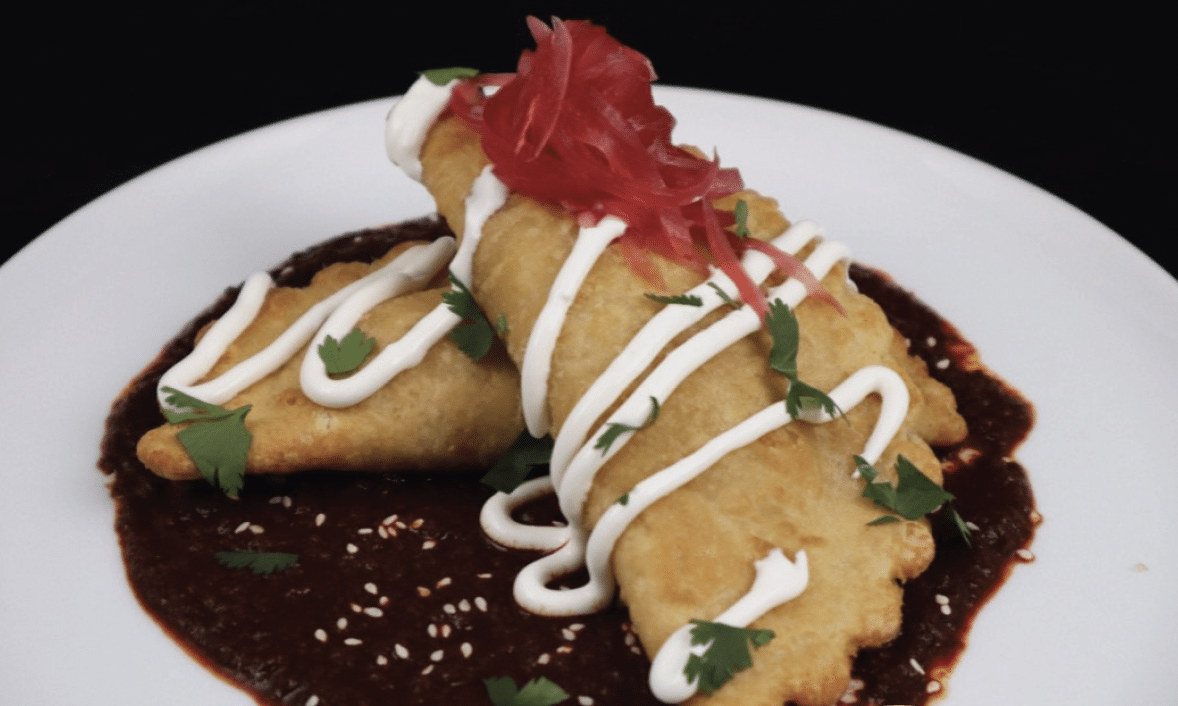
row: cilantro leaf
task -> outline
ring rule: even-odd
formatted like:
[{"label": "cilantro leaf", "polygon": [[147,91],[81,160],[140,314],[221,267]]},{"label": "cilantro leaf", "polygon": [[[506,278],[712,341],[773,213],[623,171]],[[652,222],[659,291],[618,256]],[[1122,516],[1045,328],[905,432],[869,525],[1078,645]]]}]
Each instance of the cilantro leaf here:
[{"label": "cilantro leaf", "polygon": [[375,344],[375,339],[365,335],[360,328],[356,327],[339,341],[328,334],[325,340],[318,348],[318,353],[325,366],[326,372],[330,375],[338,375],[348,373],[358,368],[371,351]]},{"label": "cilantro leaf", "polygon": [[544,677],[539,677],[528,682],[522,687],[517,690],[514,681],[509,677],[487,678],[484,683],[491,701],[496,706],[552,706],[568,699],[570,695],[558,685]]},{"label": "cilantro leaf", "polygon": [[708,282],[708,284],[727,305],[734,309],[738,309],[742,306],[741,302],[735,300],[731,297],[719,286],[713,282]]},{"label": "cilantro leaf", "polygon": [[800,343],[800,329],[795,315],[781,299],[775,299],[769,306],[766,318],[766,324],[772,339],[769,364],[772,369],[793,381],[797,379],[798,370],[796,360]]},{"label": "cilantro leaf", "polygon": [[510,332],[510,327],[505,314],[501,312],[496,319],[495,328],[497,334],[502,336]]},{"label": "cilantro leaf", "polygon": [[473,360],[478,361],[488,353],[494,342],[495,337],[493,328],[475,301],[470,290],[450,272],[449,278],[453,289],[442,294],[442,298],[452,312],[464,321],[449,333],[449,338],[455,342],[464,353]]},{"label": "cilantro leaf", "polygon": [[228,496],[237,498],[244,483],[246,457],[253,435],[245,428],[244,419],[252,406],[246,405],[231,412],[229,416],[221,417],[207,421],[199,420],[177,433],[177,437],[203,477],[211,484],[220,489]]},{"label": "cilantro leaf", "polygon": [[625,506],[628,504],[631,491],[628,491],[619,497],[616,501],[619,505]]},{"label": "cilantro leaf", "polygon": [[249,568],[255,575],[268,575],[288,568],[297,562],[298,555],[289,553],[250,551],[218,551],[214,556],[220,564],[229,568]]},{"label": "cilantro leaf", "polygon": [[[205,402],[185,393],[170,387],[165,387],[161,390],[168,394],[164,401],[174,409],[170,409],[166,407],[161,410],[168,422],[173,424],[196,420],[213,420],[225,418],[233,414],[235,410],[229,410],[223,407]],[[185,409],[189,411],[175,411],[179,409]]]},{"label": "cilantro leaf", "polygon": [[691,630],[692,645],[708,645],[702,655],[691,654],[684,669],[684,674],[689,682],[696,682],[697,689],[711,695],[733,677],[736,673],[752,666],[750,643],[753,648],[763,646],[776,636],[771,630],[757,630],[735,627],[720,623],[692,620],[694,626]]},{"label": "cilantro leaf", "polygon": [[[894,486],[888,481],[875,482],[879,472],[859,455],[855,457],[856,467],[860,474],[867,480],[862,495],[879,505],[895,512],[906,519],[917,520],[946,504],[946,516],[955,524],[967,544],[971,544],[970,532],[964,521],[953,508],[951,502],[956,497],[942,488],[926,476],[901,454],[896,460],[897,482]],[[872,521],[869,525],[884,524],[891,521],[884,516]]]},{"label": "cilantro leaf", "polygon": [[600,448],[604,456],[612,445],[623,433],[639,431],[649,426],[657,419],[660,409],[660,405],[657,399],[651,395],[652,410],[643,424],[637,427],[620,423],[611,423],[606,430],[598,439],[594,446],[595,450]]},{"label": "cilantro leaf", "polygon": [[533,467],[546,464],[550,461],[554,441],[550,435],[537,439],[525,429],[504,455],[500,457],[481,479],[482,483],[500,492],[509,493],[515,490],[527,478]]},{"label": "cilantro leaf", "polygon": [[828,415],[832,417],[837,414],[842,415],[842,411],[829,395],[797,379],[792,379],[788,390],[785,404],[787,412],[791,417],[796,417],[805,409],[821,408]]},{"label": "cilantro leaf", "polygon": [[480,73],[477,69],[466,67],[448,67],[444,68],[432,69],[419,72],[426,78],[436,85],[443,86],[453,79],[469,78],[476,76]]},{"label": "cilantro leaf", "polygon": [[746,238],[752,236],[748,226],[748,204],[743,200],[738,200],[733,210],[735,221],[734,233],[741,238]]},{"label": "cilantro leaf", "polygon": [[645,297],[659,303],[668,304],[677,304],[700,307],[704,303],[699,296],[683,294],[671,296],[656,295],[646,292]]}]

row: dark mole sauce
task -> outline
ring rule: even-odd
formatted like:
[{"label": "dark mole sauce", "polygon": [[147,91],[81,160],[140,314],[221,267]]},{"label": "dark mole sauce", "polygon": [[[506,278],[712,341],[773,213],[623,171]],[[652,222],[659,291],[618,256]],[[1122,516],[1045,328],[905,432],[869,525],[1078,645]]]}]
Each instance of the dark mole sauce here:
[{"label": "dark mole sauce", "polygon": [[[203,481],[174,482],[155,477],[136,460],[135,445],[144,431],[163,423],[153,392],[159,375],[190,350],[198,328],[227,309],[237,292],[232,288],[174,338],[114,404],[108,419],[99,466],[111,479],[118,533],[130,584],[143,607],[196,659],[264,704],[306,704],[316,696],[320,705],[488,703],[483,679],[505,675],[521,683],[545,675],[576,697],[589,696],[597,706],[658,704],[646,686],[648,666],[621,606],[594,615],[544,619],[521,610],[510,595],[513,576],[537,554],[500,548],[482,535],[478,512],[491,491],[478,482],[478,473],[429,477],[376,473],[309,473],[277,477],[249,476],[240,500],[230,500]],[[1030,405],[983,371],[972,371],[972,350],[944,321],[878,274],[856,266],[852,275],[862,290],[878,300],[937,377],[953,388],[973,433],[965,443],[938,452],[956,468],[945,475],[960,514],[980,527],[968,549],[942,518],[933,517],[939,551],[929,571],[906,585],[904,631],[890,646],[862,652],[855,663],[859,704],[920,704],[928,699],[928,683],[954,663],[973,615],[1002,582],[1033,534],[1033,501],[1024,470],[1008,458],[1032,424]],[[447,231],[438,220],[422,220],[346,235],[292,256],[272,272],[279,286],[301,286],[330,261],[374,260],[400,239],[434,238]],[[268,576],[221,566],[213,555],[225,549],[297,553],[296,565]],[[520,510],[535,520],[556,521],[554,504],[540,502]],[[979,452],[966,463],[955,461],[966,447]],[[944,615],[936,595],[946,596],[952,613]],[[934,364],[944,357],[953,363],[942,371]],[[924,666],[925,676],[911,667],[910,658]]]}]

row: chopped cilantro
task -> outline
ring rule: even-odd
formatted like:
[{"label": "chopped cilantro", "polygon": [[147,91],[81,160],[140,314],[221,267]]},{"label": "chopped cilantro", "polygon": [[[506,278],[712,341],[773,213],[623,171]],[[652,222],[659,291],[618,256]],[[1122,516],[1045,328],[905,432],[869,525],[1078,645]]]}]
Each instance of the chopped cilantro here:
[{"label": "chopped cilantro", "polygon": [[702,306],[703,302],[699,296],[682,294],[671,296],[667,296],[645,293],[645,297],[659,303],[668,304],[678,304],[698,307]]},{"label": "chopped cilantro", "polygon": [[340,375],[352,372],[358,368],[371,351],[375,344],[375,339],[365,335],[360,328],[356,327],[339,341],[329,334],[318,348],[318,353],[325,366],[326,372],[330,375]]},{"label": "chopped cilantro", "polygon": [[526,480],[533,467],[546,464],[550,461],[554,441],[550,435],[537,439],[525,429],[503,456],[499,458],[481,479],[483,484],[501,492],[510,493]]},{"label": "chopped cilantro", "polygon": [[443,86],[454,79],[468,78],[476,76],[480,73],[477,69],[466,67],[448,67],[442,68],[426,70],[419,73],[436,85]]},{"label": "chopped cilantro", "polygon": [[600,448],[604,456],[612,445],[623,433],[639,431],[649,426],[657,419],[660,409],[660,404],[654,396],[650,397],[652,408],[645,422],[640,426],[635,426],[619,423],[611,423],[606,430],[598,439],[594,446],[595,450]]},{"label": "chopped cilantro", "polygon": [[220,551],[215,554],[216,560],[224,566],[235,569],[242,568],[249,568],[255,575],[268,575],[288,568],[297,562],[298,555],[290,553],[249,551]]},{"label": "chopped cilantro", "polygon": [[708,645],[703,655],[690,654],[683,672],[689,682],[696,682],[697,689],[711,695],[733,677],[736,673],[752,666],[751,647],[761,647],[775,637],[774,631],[740,628],[720,623],[692,620],[695,627],[691,628],[692,645]]},{"label": "chopped cilantro", "polygon": [[510,328],[505,313],[500,313],[496,319],[495,328],[497,334],[502,336],[510,332]]},{"label": "chopped cilantro", "polygon": [[509,677],[496,677],[483,680],[493,706],[553,706],[570,698],[569,694],[558,685],[544,677],[539,677],[524,684],[521,688],[517,689],[514,681]]},{"label": "chopped cilantro", "polygon": [[494,330],[475,301],[469,289],[451,272],[449,278],[453,289],[442,294],[442,298],[452,312],[464,321],[449,333],[449,337],[473,360],[479,360],[487,354],[495,341]]},{"label": "chopped cilantro", "polygon": [[[909,520],[917,520],[945,504],[947,517],[955,524],[967,544],[971,543],[970,531],[963,520],[950,505],[955,496],[942,488],[926,476],[904,456],[899,455],[895,465],[898,480],[895,486],[886,481],[875,482],[878,474],[875,468],[859,455],[855,457],[857,471],[867,480],[861,495]],[[870,525],[886,524],[898,520],[894,515],[886,515],[871,521]]]},{"label": "chopped cilantro", "polygon": [[621,505],[624,506],[628,504],[630,495],[630,490],[619,497],[616,502]]},{"label": "chopped cilantro", "polygon": [[733,210],[733,214],[735,219],[734,233],[741,238],[746,238],[751,236],[751,232],[748,226],[748,214],[749,216],[748,204],[743,200],[738,200]]},{"label": "chopped cilantro", "polygon": [[780,298],[769,304],[766,320],[766,324],[772,338],[769,364],[772,369],[788,378],[790,383],[785,402],[787,414],[795,418],[805,409],[821,408],[830,416],[843,413],[825,392],[798,380],[797,356],[800,345],[800,329],[796,316]]},{"label": "chopped cilantro", "polygon": [[177,437],[203,477],[210,483],[231,497],[237,498],[244,483],[246,457],[253,435],[245,428],[244,418],[251,409],[250,405],[231,410],[204,402],[172,388],[162,388],[168,395],[165,404],[189,410],[181,412],[165,408],[163,412],[169,423],[194,422],[177,433]]},{"label": "chopped cilantro", "polygon": [[742,303],[732,298],[720,287],[715,282],[708,282],[708,284],[717,294],[722,300],[725,303],[734,309],[739,309],[742,305]]}]

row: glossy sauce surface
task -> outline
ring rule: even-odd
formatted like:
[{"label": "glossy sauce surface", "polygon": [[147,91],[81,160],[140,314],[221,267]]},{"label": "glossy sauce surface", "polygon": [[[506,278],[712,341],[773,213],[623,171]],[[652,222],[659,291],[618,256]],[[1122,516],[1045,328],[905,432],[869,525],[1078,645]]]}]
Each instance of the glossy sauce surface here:
[{"label": "glossy sauce surface", "polygon": [[[520,683],[542,675],[597,704],[657,704],[646,688],[648,662],[629,631],[624,607],[572,618],[544,618],[519,609],[510,595],[514,576],[539,554],[499,548],[484,537],[478,523],[479,510],[491,491],[478,483],[479,474],[426,477],[389,474],[310,473],[287,477],[248,477],[241,501],[230,500],[202,481],[177,483],[155,477],[138,463],[133,450],[141,433],[161,423],[154,392],[157,376],[190,349],[197,329],[232,303],[232,290],[169,343],[115,404],[108,422],[100,468],[114,475],[111,491],[117,506],[116,523],[130,582],[143,607],[196,658],[265,703],[373,704],[488,703],[482,679],[508,675]],[[855,675],[864,683],[857,704],[923,703],[931,681],[954,662],[973,614],[1001,583],[1034,532],[1033,501],[1023,468],[1007,459],[1032,424],[1030,405],[983,371],[972,369],[972,349],[941,319],[876,273],[856,267],[851,274],[864,292],[876,298],[936,377],[953,388],[972,433],[965,443],[938,453],[960,467],[946,474],[946,487],[957,495],[957,511],[980,528],[968,549],[939,516],[933,518],[939,553],[929,570],[906,587],[904,632],[892,645],[860,654]],[[401,238],[435,238],[448,232],[442,223],[424,220],[347,235],[296,255],[271,272],[280,286],[300,286],[325,264],[342,260],[374,260]],[[220,566],[213,555],[224,550],[284,551],[300,555],[294,567],[265,577]],[[555,522],[560,516],[551,497],[524,507],[527,522]]]}]

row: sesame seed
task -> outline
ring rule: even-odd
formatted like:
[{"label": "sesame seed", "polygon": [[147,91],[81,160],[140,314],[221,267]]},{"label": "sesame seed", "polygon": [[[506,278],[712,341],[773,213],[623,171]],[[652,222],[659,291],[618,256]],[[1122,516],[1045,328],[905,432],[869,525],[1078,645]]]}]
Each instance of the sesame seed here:
[{"label": "sesame seed", "polygon": [[1037,510],[1032,510],[1029,516],[1032,522],[1036,523],[1036,524],[1042,521],[1042,516]]},{"label": "sesame seed", "polygon": [[403,522],[399,521],[394,521],[396,522],[392,523],[395,527],[402,530],[407,529],[407,525]]},{"label": "sesame seed", "polygon": [[382,666],[387,665],[388,659],[383,655],[378,655],[376,658],[376,663]]},{"label": "sesame seed", "polygon": [[940,682],[934,680],[929,682],[926,686],[926,693],[933,694],[938,692],[941,690],[941,686]]},{"label": "sesame seed", "polygon": [[476,576],[481,579],[488,579],[492,577],[492,573],[480,573]]},{"label": "sesame seed", "polygon": [[250,522],[246,521],[238,525],[235,530],[235,534],[243,532],[247,530],[251,526]]},{"label": "sesame seed", "polygon": [[436,546],[437,542],[433,539],[429,539],[422,543],[422,550],[427,550],[431,549]]},{"label": "sesame seed", "polygon": [[383,607],[388,605],[390,599],[386,596],[381,596],[378,600],[378,604]]},{"label": "sesame seed", "polygon": [[567,641],[571,641],[576,639],[576,633],[566,628],[562,630],[562,637]]},{"label": "sesame seed", "polygon": [[344,640],[344,644],[350,646],[356,646],[362,644],[362,640],[355,638],[348,638]]},{"label": "sesame seed", "polygon": [[396,522],[398,515],[394,514],[387,517],[383,520],[381,524],[386,525],[390,525]]},{"label": "sesame seed", "polygon": [[282,497],[280,496],[275,496],[271,498],[268,500],[269,504],[278,504],[282,502]]},{"label": "sesame seed", "polygon": [[917,662],[915,658],[910,658],[909,663],[915,671],[924,676],[925,672],[923,667]]},{"label": "sesame seed", "polygon": [[305,706],[318,706],[319,702],[319,697],[316,695],[311,695],[306,702]]},{"label": "sesame seed", "polygon": [[358,604],[354,603],[350,603],[350,607],[353,611],[354,612],[359,613],[362,611],[362,607]]},{"label": "sesame seed", "polygon": [[935,346],[937,342],[935,337],[929,336],[926,340],[926,345],[930,347],[931,347]]},{"label": "sesame seed", "polygon": [[624,638],[624,644],[628,646],[632,646],[635,644],[636,640],[635,636],[631,633],[627,633]]},{"label": "sesame seed", "polygon": [[250,532],[255,534],[259,534],[264,533],[264,528],[261,526],[252,523],[249,527]]},{"label": "sesame seed", "polygon": [[436,588],[442,588],[451,584],[452,582],[451,578],[446,577],[439,580],[436,584]]},{"label": "sesame seed", "polygon": [[347,628],[348,622],[346,618],[342,617],[337,620],[336,626],[338,630],[343,630]]},{"label": "sesame seed", "polygon": [[378,534],[381,538],[386,539],[390,536],[384,525],[380,525],[377,530]]},{"label": "sesame seed", "polygon": [[452,631],[452,627],[448,624],[443,624],[441,628],[441,636],[444,638],[448,638]]},{"label": "sesame seed", "polygon": [[440,649],[431,653],[430,658],[432,662],[438,662],[442,660],[444,656],[444,651]]},{"label": "sesame seed", "polygon": [[315,526],[322,526],[325,521],[326,517],[324,513],[319,513],[315,519]]},{"label": "sesame seed", "polygon": [[946,615],[950,615],[952,611],[949,605],[942,605],[940,609],[943,614]]},{"label": "sesame seed", "polygon": [[443,606],[443,611],[447,613],[452,615],[456,613],[457,611],[454,605],[448,603]]},{"label": "sesame seed", "polygon": [[346,546],[346,551],[351,554],[358,552],[358,548],[355,544],[349,543]]},{"label": "sesame seed", "polygon": [[430,623],[427,628],[427,632],[430,637],[437,637],[438,634],[437,625]]},{"label": "sesame seed", "polygon": [[555,651],[560,654],[567,654],[572,652],[573,648],[567,645],[563,645],[555,649]]},{"label": "sesame seed", "polygon": [[326,642],[328,638],[326,631],[321,629],[317,629],[314,634],[315,639],[319,640],[321,642]]},{"label": "sesame seed", "polygon": [[475,606],[482,612],[486,612],[488,607],[487,601],[483,597],[479,596],[474,599]]},{"label": "sesame seed", "polygon": [[371,582],[365,583],[364,589],[369,593],[374,595],[378,593],[378,589],[376,585]]},{"label": "sesame seed", "polygon": [[380,608],[374,607],[368,607],[364,609],[364,613],[368,616],[378,618],[383,616],[383,612]]},{"label": "sesame seed", "polygon": [[413,521],[410,525],[411,528],[416,529],[420,528],[424,523],[424,519],[418,519]]},{"label": "sesame seed", "polygon": [[429,665],[423,669],[420,673],[422,675],[427,675],[431,673],[433,671],[434,665]]},{"label": "sesame seed", "polygon": [[1020,559],[1026,561],[1030,561],[1034,559],[1034,554],[1029,550],[1024,548],[1020,548],[1016,553]]},{"label": "sesame seed", "polygon": [[949,601],[948,597],[942,594],[935,594],[935,601],[940,605],[948,605]]},{"label": "sesame seed", "polygon": [[569,624],[568,629],[574,632],[578,632],[583,629],[584,629],[585,625],[580,623]]},{"label": "sesame seed", "polygon": [[550,659],[551,659],[549,653],[545,653],[540,655],[537,659],[537,663],[541,665],[545,665],[549,663]]},{"label": "sesame seed", "polygon": [[948,369],[950,365],[950,361],[944,358],[939,360],[935,364],[936,368],[940,370],[944,370]]},{"label": "sesame seed", "polygon": [[401,644],[398,643],[394,645],[394,650],[396,654],[399,658],[406,659],[409,655],[409,651]]},{"label": "sesame seed", "polygon": [[358,534],[363,535],[368,535],[373,533],[373,530],[370,528],[364,527],[366,528],[359,528],[357,531]]},{"label": "sesame seed", "polygon": [[643,654],[642,653],[639,647],[635,646],[630,646],[630,651],[634,654],[639,655]]},{"label": "sesame seed", "polygon": [[972,531],[980,531],[980,527],[976,524],[970,521],[966,521],[966,527]]},{"label": "sesame seed", "polygon": [[424,597],[428,597],[431,593],[430,589],[420,586],[416,588],[419,596]]},{"label": "sesame seed", "polygon": [[471,610],[471,606],[470,602],[466,599],[462,599],[458,605],[459,610],[463,612],[468,612]]},{"label": "sesame seed", "polygon": [[593,706],[594,702],[593,698],[588,696],[583,695],[578,697],[578,703],[582,706]]},{"label": "sesame seed", "polygon": [[460,647],[461,652],[464,657],[469,658],[473,651],[472,645],[468,642],[463,642]]},{"label": "sesame seed", "polygon": [[290,508],[293,504],[293,499],[288,496],[282,496],[282,504],[284,508]]}]

